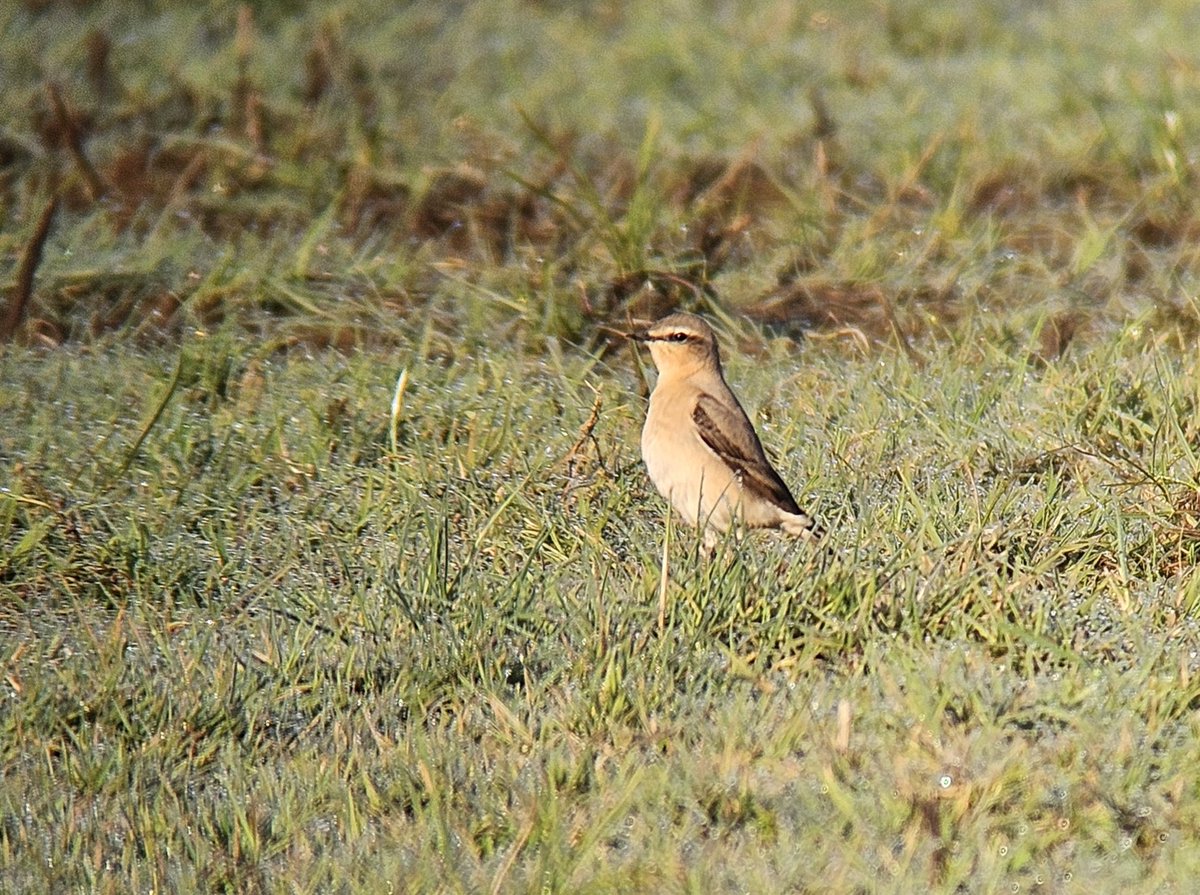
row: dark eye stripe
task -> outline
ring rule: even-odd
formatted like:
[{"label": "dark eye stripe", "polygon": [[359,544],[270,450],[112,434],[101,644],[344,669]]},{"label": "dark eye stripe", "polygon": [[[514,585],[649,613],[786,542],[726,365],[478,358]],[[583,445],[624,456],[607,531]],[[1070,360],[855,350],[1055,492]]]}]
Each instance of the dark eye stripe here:
[{"label": "dark eye stripe", "polygon": [[684,332],[677,331],[654,336],[650,336],[649,341],[681,343],[687,342],[700,341],[699,337],[693,334]]}]

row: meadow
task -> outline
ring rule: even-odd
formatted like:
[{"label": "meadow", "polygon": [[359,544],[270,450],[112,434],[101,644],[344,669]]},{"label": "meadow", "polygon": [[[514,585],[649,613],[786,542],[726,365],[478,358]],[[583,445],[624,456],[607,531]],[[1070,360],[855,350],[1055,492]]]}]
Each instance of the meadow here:
[{"label": "meadow", "polygon": [[[1183,0],[1136,9],[1122,2],[694,2],[211,3],[18,1],[0,8],[0,882],[0,892],[404,892],[1189,893],[1200,874],[1200,201],[1200,20]],[[719,330],[727,371],[783,476],[830,533],[819,547],[764,532],[725,541],[711,558],[648,483],[637,447],[652,367],[617,331],[678,307],[705,314]]]}]

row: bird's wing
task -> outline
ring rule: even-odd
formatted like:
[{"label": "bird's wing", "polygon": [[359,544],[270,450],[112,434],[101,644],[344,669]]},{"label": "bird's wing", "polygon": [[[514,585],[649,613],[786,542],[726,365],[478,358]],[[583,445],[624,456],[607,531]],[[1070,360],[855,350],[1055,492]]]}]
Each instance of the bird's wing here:
[{"label": "bird's wing", "polygon": [[739,476],[743,488],[773,503],[786,512],[796,514],[802,513],[790,491],[767,459],[753,427],[740,408],[730,408],[708,393],[700,393],[692,412],[692,419],[703,442]]}]

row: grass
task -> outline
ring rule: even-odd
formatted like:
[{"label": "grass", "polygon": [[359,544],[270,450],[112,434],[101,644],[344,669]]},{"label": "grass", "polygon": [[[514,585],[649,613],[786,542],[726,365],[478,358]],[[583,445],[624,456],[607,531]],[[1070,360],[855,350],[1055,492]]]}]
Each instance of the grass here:
[{"label": "grass", "polygon": [[[1184,3],[1139,13],[1106,2],[1012,10],[1009,4],[852,4],[836,10],[777,3],[581,7],[497,0],[458,7],[343,5],[76,6],[26,1],[4,11],[0,74],[14,98],[0,113],[0,251],[7,262],[0,365],[0,891],[1185,892],[1199,872],[1200,489],[1194,174],[1195,20]],[[786,478],[832,533],[824,550],[760,533],[704,559],[695,534],[675,523],[662,621],[659,566],[667,510],[646,479],[636,447],[649,371],[609,328],[681,304],[718,322],[728,371]]]}]

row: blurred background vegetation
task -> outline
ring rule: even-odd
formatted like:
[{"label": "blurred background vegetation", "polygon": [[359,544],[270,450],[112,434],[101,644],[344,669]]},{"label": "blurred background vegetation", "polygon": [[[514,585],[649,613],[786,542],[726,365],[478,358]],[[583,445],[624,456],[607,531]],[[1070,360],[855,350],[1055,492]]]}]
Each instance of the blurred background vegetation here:
[{"label": "blurred background vegetation", "polygon": [[20,259],[46,230],[37,287],[8,328],[51,345],[132,326],[148,337],[232,318],[296,341],[343,345],[397,337],[392,324],[414,313],[437,313],[481,304],[540,329],[584,341],[596,321],[658,312],[674,302],[719,302],[786,331],[852,327],[874,341],[946,332],[978,308],[1023,326],[1048,318],[1058,336],[1139,314],[1195,329],[1197,22],[1183,2],[1135,10],[1122,3],[763,3],[575,4],[495,1],[486,3],[338,4],[13,3],[4,10],[6,103],[0,114],[0,252],[10,261],[10,297]]}]

